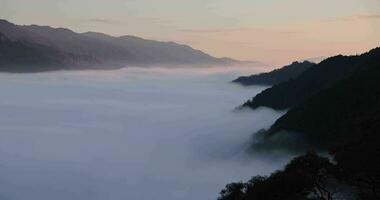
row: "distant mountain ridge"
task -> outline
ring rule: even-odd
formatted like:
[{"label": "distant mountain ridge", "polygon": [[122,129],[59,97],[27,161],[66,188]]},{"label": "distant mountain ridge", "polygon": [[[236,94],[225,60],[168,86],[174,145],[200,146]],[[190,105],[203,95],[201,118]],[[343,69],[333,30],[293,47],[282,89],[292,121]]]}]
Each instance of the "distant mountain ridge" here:
[{"label": "distant mountain ridge", "polygon": [[273,85],[296,78],[299,75],[315,64],[307,61],[302,61],[304,62],[294,62],[291,64],[275,70],[265,73],[257,74],[249,76],[242,76],[232,81],[236,83],[246,86],[255,85]]},{"label": "distant mountain ridge", "polygon": [[[93,32],[81,33],[77,33],[71,30],[64,28],[53,28],[48,26],[26,25],[21,26],[13,24],[5,20],[0,20],[0,32],[1,36],[0,45],[0,71],[11,71],[19,72],[40,71],[62,69],[109,69],[120,68],[126,66],[178,65],[229,65],[240,64],[240,61],[227,58],[215,58],[199,50],[194,49],[189,46],[179,44],[172,42],[161,42],[152,40],[148,40],[133,36],[127,36],[115,37],[100,33]],[[12,47],[11,51],[8,49]]]}]

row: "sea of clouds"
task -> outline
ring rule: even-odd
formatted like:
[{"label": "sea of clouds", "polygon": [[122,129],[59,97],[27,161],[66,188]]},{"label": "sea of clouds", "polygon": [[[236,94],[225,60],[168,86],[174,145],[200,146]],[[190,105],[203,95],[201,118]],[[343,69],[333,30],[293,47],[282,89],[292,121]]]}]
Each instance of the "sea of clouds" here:
[{"label": "sea of clouds", "polygon": [[289,158],[274,159],[247,155],[245,151],[253,133],[263,128],[267,128],[284,113],[265,108],[254,110],[235,111],[233,109],[266,87],[242,87],[228,82],[242,72],[238,70],[203,69],[174,69],[154,68],[148,69],[129,68],[115,71],[87,71],[55,72],[31,74],[0,74],[0,198],[6,200],[105,200],[171,200],[216,199],[220,190],[229,182],[234,181],[246,180],[257,174],[267,174],[282,167]]}]

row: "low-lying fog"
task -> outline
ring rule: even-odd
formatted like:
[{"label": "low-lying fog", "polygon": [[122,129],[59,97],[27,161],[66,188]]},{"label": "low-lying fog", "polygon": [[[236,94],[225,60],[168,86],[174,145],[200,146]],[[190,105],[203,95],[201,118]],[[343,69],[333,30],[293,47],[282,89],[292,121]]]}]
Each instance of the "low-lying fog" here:
[{"label": "low-lying fog", "polygon": [[54,72],[34,74],[0,74],[0,198],[12,200],[134,200],[171,200],[216,199],[220,190],[229,182],[249,179],[253,175],[270,173],[286,164],[287,158],[276,160],[259,158],[247,155],[243,151],[252,133],[262,128],[267,128],[282,114],[269,109],[260,109],[256,111],[233,112],[234,108],[263,89],[265,87],[254,87],[246,88],[228,83],[239,74],[231,71],[218,70],[144,69],[131,68],[115,71],[90,71]]}]

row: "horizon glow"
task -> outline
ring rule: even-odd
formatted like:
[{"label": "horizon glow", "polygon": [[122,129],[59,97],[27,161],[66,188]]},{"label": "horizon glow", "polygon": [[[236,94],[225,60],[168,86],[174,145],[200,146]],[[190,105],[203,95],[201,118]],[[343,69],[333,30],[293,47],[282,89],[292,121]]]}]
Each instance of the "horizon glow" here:
[{"label": "horizon glow", "polygon": [[237,0],[233,1],[221,0],[211,0],[206,2],[199,0],[138,0],[64,0],[60,1],[40,0],[0,0],[0,18],[5,19],[17,24],[30,24],[47,25],[55,27],[66,27],[78,32],[96,31],[116,36],[123,35],[134,35],[149,39],[172,41],[189,45],[217,57],[231,57],[236,59],[258,61],[272,65],[284,65],[293,61],[323,56],[326,57],[338,54],[358,54],[380,45],[380,0],[323,0],[315,1],[293,0],[284,1],[276,0]]}]

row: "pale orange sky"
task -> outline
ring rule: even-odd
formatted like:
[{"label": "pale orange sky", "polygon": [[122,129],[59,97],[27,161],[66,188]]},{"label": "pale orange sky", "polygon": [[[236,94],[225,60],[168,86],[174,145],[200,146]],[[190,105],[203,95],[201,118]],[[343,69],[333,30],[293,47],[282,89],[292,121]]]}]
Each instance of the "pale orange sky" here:
[{"label": "pale orange sky", "polygon": [[58,1],[48,0],[0,0],[0,18],[8,20],[17,24],[32,24],[47,25],[55,27],[66,27],[78,32],[97,31],[117,36],[122,35],[134,35],[146,38],[184,43],[218,57],[230,57],[243,60],[254,60],[277,66],[284,65],[296,60],[324,56],[331,56],[337,54],[354,54],[363,52],[380,45],[380,0],[320,0],[316,1],[304,0],[159,0],[62,0]]}]

